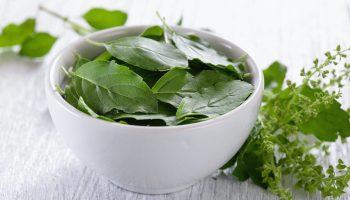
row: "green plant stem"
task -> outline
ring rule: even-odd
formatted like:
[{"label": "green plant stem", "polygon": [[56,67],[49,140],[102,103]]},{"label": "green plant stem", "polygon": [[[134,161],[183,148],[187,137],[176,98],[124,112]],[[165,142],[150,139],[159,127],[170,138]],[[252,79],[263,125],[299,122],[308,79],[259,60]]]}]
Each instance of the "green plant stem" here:
[{"label": "green plant stem", "polygon": [[41,5],[39,5],[39,10],[44,12],[56,18],[61,20],[66,23],[70,25],[75,32],[81,35],[85,35],[90,33],[94,31],[90,29],[89,29],[78,24],[70,20],[68,17],[64,16],[61,15]]}]

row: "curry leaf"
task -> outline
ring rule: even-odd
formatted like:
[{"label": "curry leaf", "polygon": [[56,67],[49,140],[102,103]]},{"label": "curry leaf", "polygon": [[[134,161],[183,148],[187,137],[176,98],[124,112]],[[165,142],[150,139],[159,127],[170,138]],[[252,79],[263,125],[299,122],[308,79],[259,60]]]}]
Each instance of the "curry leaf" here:
[{"label": "curry leaf", "polygon": [[84,14],[83,17],[86,20],[89,25],[98,30],[124,25],[127,19],[127,15],[125,12],[118,10],[108,10],[101,8],[93,8]]},{"label": "curry leaf", "polygon": [[10,24],[5,27],[4,28],[0,36],[0,47],[19,45],[25,40],[34,32],[35,26],[35,19],[30,18],[18,25],[14,24]]},{"label": "curry leaf", "polygon": [[47,54],[51,49],[55,42],[56,42],[57,38],[47,33],[39,32],[41,33],[35,33],[29,37],[22,43],[21,48],[19,54],[24,56],[33,57],[41,57]]},{"label": "curry leaf", "polygon": [[249,96],[253,90],[253,85],[243,81],[235,80],[226,82],[224,81],[218,83],[213,86],[203,89],[199,92],[193,94],[189,97],[185,97],[181,102],[176,114],[177,118],[180,119],[184,117],[189,116],[196,114],[203,114],[209,117],[215,117],[226,113],[242,104]]},{"label": "curry leaf", "polygon": [[127,63],[147,70],[154,71],[167,71],[175,67],[188,68],[188,63],[186,57],[183,53],[171,45],[158,42],[151,39],[146,38],[142,37],[131,36],[118,39],[112,42],[105,45],[106,49],[115,57]]},{"label": "curry leaf", "polygon": [[128,68],[111,62],[111,63],[104,61],[91,61],[79,67],[77,71],[73,73],[73,83],[78,95],[83,97],[87,105],[100,114],[106,113],[114,109],[122,110],[127,113],[143,112],[146,113],[157,113],[157,101],[150,89],[140,76],[133,72]]},{"label": "curry leaf", "polygon": [[190,74],[183,69],[179,68],[173,68],[173,69],[169,71],[160,78],[155,84],[152,88],[152,91],[156,96],[158,100],[168,103],[176,107],[178,107],[182,99],[182,98],[179,94],[179,92],[183,86],[187,83],[190,78]]}]

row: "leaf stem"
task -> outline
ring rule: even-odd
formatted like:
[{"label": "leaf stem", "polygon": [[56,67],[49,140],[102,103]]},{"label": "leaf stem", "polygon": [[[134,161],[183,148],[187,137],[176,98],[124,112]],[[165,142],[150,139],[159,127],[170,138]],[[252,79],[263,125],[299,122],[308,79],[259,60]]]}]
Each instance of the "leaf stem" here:
[{"label": "leaf stem", "polygon": [[67,17],[65,16],[63,16],[41,5],[39,5],[39,10],[44,12],[56,18],[61,20],[66,23],[70,25],[73,30],[80,35],[85,35],[90,33],[93,32],[92,30],[84,27],[80,25],[79,24],[72,21]]}]

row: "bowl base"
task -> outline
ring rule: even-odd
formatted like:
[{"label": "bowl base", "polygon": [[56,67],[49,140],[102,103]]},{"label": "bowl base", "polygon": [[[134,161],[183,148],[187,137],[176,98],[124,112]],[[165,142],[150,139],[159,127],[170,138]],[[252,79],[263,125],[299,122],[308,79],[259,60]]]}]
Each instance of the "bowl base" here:
[{"label": "bowl base", "polygon": [[112,180],[110,180],[112,183],[119,187],[128,191],[141,194],[152,195],[168,194],[178,192],[184,190],[185,190],[198,183],[199,181],[192,182],[192,183],[175,187],[169,188],[160,189],[148,188],[143,188],[135,186],[125,185],[124,185]]}]

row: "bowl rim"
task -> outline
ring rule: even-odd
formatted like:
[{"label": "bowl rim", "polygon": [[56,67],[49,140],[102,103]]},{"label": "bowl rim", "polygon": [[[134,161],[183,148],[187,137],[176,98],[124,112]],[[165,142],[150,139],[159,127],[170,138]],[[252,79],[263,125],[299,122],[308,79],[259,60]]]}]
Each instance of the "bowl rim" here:
[{"label": "bowl rim", "polygon": [[115,27],[95,32],[87,35],[72,42],[57,53],[49,64],[45,78],[46,96],[50,95],[54,100],[57,103],[68,112],[80,118],[93,120],[102,125],[136,129],[159,130],[166,130],[168,129],[177,130],[201,127],[216,123],[228,118],[235,113],[239,112],[250,104],[254,99],[259,98],[264,87],[264,79],[262,69],[258,67],[251,56],[245,51],[234,43],[222,38],[211,32],[178,26],[171,26],[174,28],[181,31],[199,33],[202,35],[206,35],[229,46],[233,47],[246,54],[250,61],[249,67],[258,72],[252,76],[252,80],[255,80],[254,89],[253,93],[240,105],[234,109],[224,114],[205,121],[182,125],[168,126],[146,126],[123,124],[116,122],[111,122],[93,117],[80,111],[68,103],[55,88],[54,76],[58,73],[58,62],[66,51],[72,48],[72,46],[79,46],[89,38],[98,37],[102,37],[103,35],[118,34],[118,32],[125,32],[129,29],[138,29],[143,30],[153,25],[134,25],[132,26]]}]

